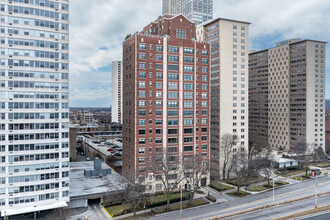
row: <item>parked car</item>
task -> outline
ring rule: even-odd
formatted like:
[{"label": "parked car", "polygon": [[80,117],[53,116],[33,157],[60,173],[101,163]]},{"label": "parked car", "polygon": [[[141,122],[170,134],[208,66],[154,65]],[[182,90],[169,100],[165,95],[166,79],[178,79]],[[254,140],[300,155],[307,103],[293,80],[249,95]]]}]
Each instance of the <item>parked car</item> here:
[{"label": "parked car", "polygon": [[108,149],[107,150],[107,151],[112,152],[117,150],[115,149],[110,148]]},{"label": "parked car", "polygon": [[114,149],[118,149],[122,148],[117,145],[109,147]]}]

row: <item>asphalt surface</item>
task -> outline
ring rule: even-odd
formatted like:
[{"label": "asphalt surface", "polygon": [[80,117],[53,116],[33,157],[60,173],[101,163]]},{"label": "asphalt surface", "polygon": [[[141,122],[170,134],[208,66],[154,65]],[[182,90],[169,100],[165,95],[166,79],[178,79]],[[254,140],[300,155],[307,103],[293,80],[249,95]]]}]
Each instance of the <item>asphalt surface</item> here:
[{"label": "asphalt surface", "polygon": [[76,220],[80,218],[82,220],[103,220],[112,219],[103,208],[101,205],[97,204],[92,204],[88,207],[87,211],[78,215],[70,217],[69,220]]},{"label": "asphalt surface", "polygon": [[[187,210],[183,210],[183,219],[189,220],[194,219],[202,219],[214,217],[218,217],[224,214],[227,214],[264,205],[273,203],[273,197],[272,199],[273,191],[267,191],[267,192],[256,194],[241,198],[236,198],[229,201],[225,203],[218,204],[214,204],[202,207],[198,207],[191,209]],[[312,179],[280,188],[275,190],[275,203],[288,200],[300,198],[306,196],[315,194],[315,181],[316,180]],[[330,177],[326,176],[318,178],[318,193],[330,191]],[[178,219],[180,216],[180,211],[179,211],[169,213],[155,216],[149,219],[158,219],[156,220],[165,219],[163,220],[172,219]],[[299,202],[294,202],[290,210],[296,211],[299,206]],[[320,200],[319,206],[323,205],[323,200]],[[324,201],[330,200],[328,196]],[[274,212],[270,210],[269,215]],[[284,211],[283,215],[287,214]],[[268,218],[263,217],[264,220]]]},{"label": "asphalt surface", "polygon": [[[251,220],[249,219],[257,220],[261,220],[272,219],[282,217],[299,212],[305,211],[306,210],[313,209],[315,206],[315,199],[313,198],[309,198],[311,199],[307,199],[286,204],[256,211],[247,213],[247,214],[240,215],[228,218],[223,218],[226,220]],[[326,195],[318,198],[318,203],[324,205],[329,205],[330,203],[330,195]],[[302,218],[304,219],[308,219],[319,220],[318,218]],[[329,220],[330,218],[325,218]]]},{"label": "asphalt surface", "polygon": [[329,213],[322,214],[315,216],[306,218],[303,220],[329,220],[330,218],[330,211]]}]

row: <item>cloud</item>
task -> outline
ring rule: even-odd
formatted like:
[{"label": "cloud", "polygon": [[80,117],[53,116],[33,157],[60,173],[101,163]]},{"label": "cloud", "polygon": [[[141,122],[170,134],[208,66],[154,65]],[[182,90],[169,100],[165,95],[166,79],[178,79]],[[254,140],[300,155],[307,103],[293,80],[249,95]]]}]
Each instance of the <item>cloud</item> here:
[{"label": "cloud", "polygon": [[[109,106],[111,98],[111,61],[122,60],[122,43],[126,35],[138,31],[161,15],[161,0],[70,0],[70,90],[71,106]],[[330,0],[278,0],[274,1],[256,0],[214,0],[214,18],[219,17],[252,22],[249,32],[250,36],[249,48],[258,50],[275,46],[276,42],[291,38],[308,38],[326,41],[330,38]],[[330,54],[328,49],[327,54],[328,74],[330,62]],[[327,77],[328,85],[330,81],[330,77]]]},{"label": "cloud", "polygon": [[71,106],[86,106],[86,104],[93,106],[109,106],[111,94],[111,68],[108,68],[109,72],[104,72],[104,68],[109,67],[111,61],[122,60],[122,43],[126,35],[140,30],[146,25],[157,18],[161,12],[161,1],[149,0],[140,1],[132,0],[70,0],[70,11],[70,92]]}]

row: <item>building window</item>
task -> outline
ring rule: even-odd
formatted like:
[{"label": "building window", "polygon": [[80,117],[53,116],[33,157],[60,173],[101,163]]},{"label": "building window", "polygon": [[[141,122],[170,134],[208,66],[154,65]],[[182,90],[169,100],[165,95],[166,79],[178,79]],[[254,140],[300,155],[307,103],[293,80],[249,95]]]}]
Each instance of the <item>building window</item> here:
[{"label": "building window", "polygon": [[183,39],[187,38],[186,37],[186,30],[181,29],[177,29],[176,38]]},{"label": "building window", "polygon": [[184,48],[184,53],[187,54],[193,54],[193,48]]},{"label": "building window", "polygon": [[173,53],[178,53],[178,47],[170,46],[168,48],[168,52]]},{"label": "building window", "polygon": [[139,49],[142,50],[146,50],[146,44],[139,44]]}]

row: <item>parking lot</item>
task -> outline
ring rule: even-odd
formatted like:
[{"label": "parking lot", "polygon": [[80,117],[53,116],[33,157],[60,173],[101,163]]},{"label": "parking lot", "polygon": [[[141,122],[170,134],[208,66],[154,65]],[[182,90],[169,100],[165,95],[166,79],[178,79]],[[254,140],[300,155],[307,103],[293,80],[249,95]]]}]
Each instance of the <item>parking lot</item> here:
[{"label": "parking lot", "polygon": [[122,145],[121,138],[116,138],[114,139],[99,140],[89,139],[88,138],[87,143],[91,146],[96,150],[97,150],[104,155],[109,156],[115,156],[119,157],[122,156]]}]

